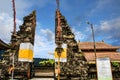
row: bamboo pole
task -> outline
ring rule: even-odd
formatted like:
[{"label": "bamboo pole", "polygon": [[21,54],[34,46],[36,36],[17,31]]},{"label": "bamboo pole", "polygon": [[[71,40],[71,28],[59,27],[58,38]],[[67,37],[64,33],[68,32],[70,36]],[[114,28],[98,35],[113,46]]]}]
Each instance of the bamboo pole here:
[{"label": "bamboo pole", "polygon": [[60,80],[60,55],[58,58],[58,80]]}]

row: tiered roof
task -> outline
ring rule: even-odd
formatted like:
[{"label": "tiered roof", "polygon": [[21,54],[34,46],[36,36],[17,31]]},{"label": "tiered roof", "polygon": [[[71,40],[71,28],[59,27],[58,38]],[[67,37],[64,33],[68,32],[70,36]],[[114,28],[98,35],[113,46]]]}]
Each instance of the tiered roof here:
[{"label": "tiered roof", "polygon": [[[104,42],[95,42],[96,48],[96,50],[105,50],[112,49],[116,50],[120,48],[120,46],[114,46],[107,44]],[[94,48],[94,43],[92,42],[79,42],[78,45],[79,45],[79,49],[84,50],[93,50]]]},{"label": "tiered roof", "polygon": [[11,47],[0,39],[0,50],[7,49]]},{"label": "tiered roof", "polygon": [[[95,43],[96,45],[96,57],[99,58],[108,57],[112,60],[110,61],[116,61],[120,62],[120,52],[115,51],[119,49],[120,49],[120,46],[114,46],[107,44],[104,42],[97,42]],[[78,42],[79,47],[80,51],[81,49],[85,57],[88,62],[95,62],[95,56],[94,47],[94,43],[92,42]]]}]

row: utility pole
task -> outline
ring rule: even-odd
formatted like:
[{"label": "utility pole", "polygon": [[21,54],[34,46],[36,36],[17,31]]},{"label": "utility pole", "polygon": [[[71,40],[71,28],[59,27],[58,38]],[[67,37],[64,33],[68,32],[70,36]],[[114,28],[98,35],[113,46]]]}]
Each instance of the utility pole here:
[{"label": "utility pole", "polygon": [[[96,75],[97,73],[97,63],[96,58],[97,60],[96,50],[96,46],[95,42],[94,31],[93,24],[89,22],[86,23],[89,24],[91,28],[92,32],[93,41],[94,45],[94,50],[95,58],[96,70]],[[97,79],[96,78],[96,80],[97,80]]]},{"label": "utility pole", "polygon": [[[14,26],[13,31],[13,35],[16,34],[16,13],[15,6],[15,2],[16,1],[12,0],[13,10],[13,18]],[[14,79],[14,61],[15,53],[14,49],[12,54],[13,60],[12,64],[13,68],[12,75],[12,80]]]},{"label": "utility pole", "polygon": [[86,23],[89,24],[91,28],[92,32],[93,41],[94,45],[94,49],[95,59],[95,61],[97,57],[96,52],[96,46],[95,42],[94,31],[93,24],[89,22]]},{"label": "utility pole", "polygon": [[14,28],[13,33],[16,33],[16,13],[15,6],[15,2],[16,1],[12,0],[13,9],[13,13],[14,21],[13,19],[14,23]]}]

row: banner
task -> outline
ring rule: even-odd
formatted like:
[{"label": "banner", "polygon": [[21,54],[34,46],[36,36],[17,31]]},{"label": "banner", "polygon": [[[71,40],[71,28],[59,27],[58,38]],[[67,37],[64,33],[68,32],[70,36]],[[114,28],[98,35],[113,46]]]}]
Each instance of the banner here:
[{"label": "banner", "polygon": [[[67,62],[67,57],[66,48],[64,48],[64,50],[61,54],[60,58],[60,62]],[[54,54],[55,60],[55,62],[57,62],[59,57],[58,56],[56,50]]]},{"label": "banner", "polygon": [[21,43],[20,46],[19,50],[18,61],[28,62],[32,62],[33,60],[33,45],[30,43]]},{"label": "banner", "polygon": [[97,61],[97,70],[98,80],[113,80],[112,77],[112,73],[111,68],[110,59],[108,58],[97,58],[96,63]]}]

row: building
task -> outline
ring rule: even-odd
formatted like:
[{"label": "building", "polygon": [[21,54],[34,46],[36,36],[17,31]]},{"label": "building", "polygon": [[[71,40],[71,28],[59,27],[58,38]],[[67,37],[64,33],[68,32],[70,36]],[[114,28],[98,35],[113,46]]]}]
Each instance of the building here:
[{"label": "building", "polygon": [[[116,51],[119,49],[120,49],[120,46],[114,46],[107,44],[103,41],[99,42],[97,42],[95,43],[96,47],[96,58],[98,58],[109,57],[111,62],[112,73],[114,80],[120,80],[120,75],[119,77],[120,73],[120,52]],[[79,48],[83,53],[83,56],[84,54],[86,60],[87,60],[89,67],[88,75],[89,75],[88,77],[93,80],[97,78],[97,72],[95,62],[96,62],[95,59],[94,44],[93,42],[78,42]]]},{"label": "building", "polygon": [[10,48],[11,47],[0,39],[0,60],[2,58],[1,55],[4,51]]}]

